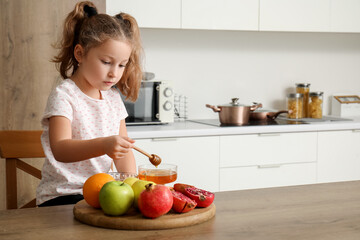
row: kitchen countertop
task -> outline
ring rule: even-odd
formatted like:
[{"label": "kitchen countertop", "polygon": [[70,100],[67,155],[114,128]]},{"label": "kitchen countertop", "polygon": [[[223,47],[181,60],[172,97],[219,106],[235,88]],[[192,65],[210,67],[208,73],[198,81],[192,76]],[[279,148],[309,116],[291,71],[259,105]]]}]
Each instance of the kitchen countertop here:
[{"label": "kitchen countertop", "polygon": [[326,131],[341,130],[349,130],[360,129],[360,118],[353,118],[349,120],[347,119],[343,121],[310,121],[306,124],[277,125],[255,126],[225,127],[214,126],[193,122],[193,120],[176,122],[162,125],[132,126],[127,127],[129,137],[136,139],[159,138],[193,137],[204,136],[236,135],[247,134],[277,133],[292,132]]},{"label": "kitchen countertop", "polygon": [[34,239],[38,240],[55,238],[68,239],[136,239],[236,239],[298,240],[317,240],[360,239],[360,180],[350,182],[344,182],[272,188],[215,193],[216,214],[214,218],[204,223],[184,228],[152,231],[130,231],[99,228],[80,223],[73,216],[73,205],[0,211],[0,239]]}]

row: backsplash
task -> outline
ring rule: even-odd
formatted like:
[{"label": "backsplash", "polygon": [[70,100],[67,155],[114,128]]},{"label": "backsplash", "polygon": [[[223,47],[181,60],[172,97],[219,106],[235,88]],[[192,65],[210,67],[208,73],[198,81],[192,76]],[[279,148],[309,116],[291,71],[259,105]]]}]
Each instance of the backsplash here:
[{"label": "backsplash", "polygon": [[187,115],[188,119],[217,118],[217,114],[204,106],[208,103],[216,105],[230,102],[232,97],[238,97],[241,103],[261,102],[265,108],[282,110],[287,106],[285,100],[287,93],[295,92],[295,83],[302,82],[311,83],[310,91],[324,91],[324,115],[330,114],[332,94],[340,93],[349,93],[360,94],[360,34],[314,33],[264,32],[220,31],[190,30],[142,29],[142,37],[145,53],[145,71],[155,72],[157,79],[168,79],[174,81],[174,90],[187,96],[188,106]]}]

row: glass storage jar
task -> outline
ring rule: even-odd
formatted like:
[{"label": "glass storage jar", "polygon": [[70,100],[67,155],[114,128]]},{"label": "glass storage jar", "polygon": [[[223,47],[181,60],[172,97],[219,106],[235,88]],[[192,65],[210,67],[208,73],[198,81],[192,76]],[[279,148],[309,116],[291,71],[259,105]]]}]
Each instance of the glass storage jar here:
[{"label": "glass storage jar", "polygon": [[308,108],[309,100],[310,84],[308,83],[296,83],[296,93],[300,93],[303,94],[303,113],[302,117],[305,118],[309,117]]},{"label": "glass storage jar", "polygon": [[309,117],[312,118],[322,119],[323,101],[323,92],[310,92],[309,95],[310,99],[309,106]]},{"label": "glass storage jar", "polygon": [[288,118],[297,119],[302,118],[303,114],[303,94],[299,93],[291,93],[287,95],[287,110],[289,111],[288,116]]}]

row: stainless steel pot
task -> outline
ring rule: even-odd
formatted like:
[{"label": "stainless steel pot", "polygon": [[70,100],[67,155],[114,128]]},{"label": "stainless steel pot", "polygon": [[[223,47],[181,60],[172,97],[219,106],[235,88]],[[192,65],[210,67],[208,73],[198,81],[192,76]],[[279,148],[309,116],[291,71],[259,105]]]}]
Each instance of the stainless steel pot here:
[{"label": "stainless steel pot", "polygon": [[229,104],[221,105],[217,106],[217,107],[206,103],[206,107],[211,108],[214,112],[218,112],[219,114],[219,119],[221,124],[224,125],[237,126],[246,124],[249,122],[250,112],[255,110],[260,107],[262,107],[262,103],[253,103],[255,104],[251,106],[245,105],[243,105],[238,102],[239,98],[232,98],[232,102]]}]

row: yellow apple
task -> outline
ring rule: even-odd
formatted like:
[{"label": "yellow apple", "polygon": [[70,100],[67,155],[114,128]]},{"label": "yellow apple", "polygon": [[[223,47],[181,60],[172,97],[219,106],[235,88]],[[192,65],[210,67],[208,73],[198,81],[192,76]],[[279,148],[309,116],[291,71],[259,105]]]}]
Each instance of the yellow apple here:
[{"label": "yellow apple", "polygon": [[127,178],[123,181],[131,186],[137,181],[140,180],[138,178],[134,177],[129,177]]},{"label": "yellow apple", "polygon": [[132,187],[134,194],[134,207],[138,208],[138,200],[140,195],[143,190],[145,190],[145,186],[150,183],[151,183],[155,185],[157,184],[153,183],[155,182],[142,180],[138,180],[134,183],[133,183],[131,187]]}]

